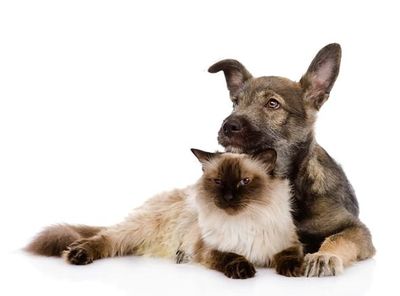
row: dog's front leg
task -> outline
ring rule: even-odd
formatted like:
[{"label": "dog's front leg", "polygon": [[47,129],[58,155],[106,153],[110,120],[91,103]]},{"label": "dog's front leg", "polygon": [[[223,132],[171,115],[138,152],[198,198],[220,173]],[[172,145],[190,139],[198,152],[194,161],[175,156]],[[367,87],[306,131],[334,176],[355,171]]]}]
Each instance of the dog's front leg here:
[{"label": "dog's front leg", "polygon": [[348,266],[354,261],[367,259],[372,257],[375,253],[375,249],[373,245],[370,233],[366,226],[360,222],[355,225],[351,226],[340,232],[326,238],[317,252],[312,254],[308,254],[305,256],[304,263],[305,276],[311,277],[332,276],[336,275],[342,272],[344,267]]}]

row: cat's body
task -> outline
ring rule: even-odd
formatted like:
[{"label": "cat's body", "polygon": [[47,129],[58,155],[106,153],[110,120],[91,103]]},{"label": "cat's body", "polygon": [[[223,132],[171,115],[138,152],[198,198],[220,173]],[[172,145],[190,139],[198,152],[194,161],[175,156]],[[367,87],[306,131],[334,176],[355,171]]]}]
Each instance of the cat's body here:
[{"label": "cat's body", "polygon": [[208,211],[204,205],[199,205],[199,213],[198,222],[202,236],[202,240],[210,247],[226,252],[233,252],[242,255],[255,265],[262,267],[270,267],[274,265],[274,255],[292,246],[296,243],[297,237],[293,235],[295,229],[290,212],[290,194],[287,180],[278,180],[271,191],[271,196],[274,197],[270,204],[260,204],[250,209],[244,210],[239,214],[234,216],[227,214],[222,210],[218,211]]},{"label": "cat's body", "polygon": [[79,226],[61,225],[45,230],[28,246],[28,250],[43,255],[63,255],[68,262],[75,264],[87,264],[99,258],[127,255],[141,255],[170,258],[180,263],[189,261],[196,262],[220,271],[233,278],[245,278],[254,276],[255,270],[253,265],[263,267],[275,266],[279,273],[290,276],[299,274],[302,257],[302,253],[290,212],[290,189],[287,180],[272,177],[266,173],[271,170],[275,160],[267,153],[263,161],[241,154],[223,153],[207,153],[197,150],[193,150],[203,165],[204,174],[196,184],[180,190],[175,190],[157,195],[135,210],[122,223],[106,228],[93,228],[91,233],[87,225],[85,234]]}]

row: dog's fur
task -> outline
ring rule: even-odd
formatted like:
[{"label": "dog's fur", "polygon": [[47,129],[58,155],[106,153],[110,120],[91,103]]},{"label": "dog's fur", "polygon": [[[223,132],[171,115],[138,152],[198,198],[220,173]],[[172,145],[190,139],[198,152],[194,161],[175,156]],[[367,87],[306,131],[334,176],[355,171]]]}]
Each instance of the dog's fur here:
[{"label": "dog's fur", "polygon": [[242,64],[235,60],[223,60],[209,67],[210,73],[224,72],[231,99],[234,105],[232,114],[224,120],[218,136],[219,143],[231,152],[257,153],[267,148],[275,148],[278,153],[277,166],[274,175],[288,178],[293,186],[295,210],[293,215],[300,238],[308,254],[305,259],[305,275],[310,276],[324,276],[335,275],[352,262],[372,257],[375,251],[369,230],[358,218],[359,208],[353,189],[341,168],[316,141],[314,135],[314,125],[318,111],[327,99],[339,72],[341,53],[340,44],[329,44],[320,50],[299,82],[295,82],[285,78],[273,76],[254,78]]},{"label": "dog's fur", "polygon": [[133,254],[172,258],[178,262],[193,261],[222,272],[228,277],[241,279],[255,276],[255,266],[274,266],[279,274],[290,276],[297,276],[301,274],[303,254],[290,211],[291,190],[287,179],[271,176],[276,160],[276,151],[269,149],[253,157],[243,154],[221,153],[211,153],[193,149],[193,152],[202,164],[204,173],[195,185],[182,190],[176,190],[158,195],[133,212],[123,223],[110,227],[99,227],[60,225],[47,228],[26,248],[33,253],[50,256],[58,256],[63,255],[68,262],[78,265],[88,264],[100,258]]}]

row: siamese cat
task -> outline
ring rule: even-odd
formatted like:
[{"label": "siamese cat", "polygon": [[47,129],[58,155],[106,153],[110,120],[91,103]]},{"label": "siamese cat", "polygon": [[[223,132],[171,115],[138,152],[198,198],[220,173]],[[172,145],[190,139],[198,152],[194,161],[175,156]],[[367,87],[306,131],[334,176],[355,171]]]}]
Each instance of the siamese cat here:
[{"label": "siamese cat", "polygon": [[228,278],[241,279],[253,277],[256,272],[255,267],[275,267],[278,273],[287,276],[300,276],[303,254],[291,215],[291,191],[288,180],[272,176],[271,172],[275,166],[276,152],[270,149],[255,156],[230,153],[213,153],[191,149],[202,165],[203,174],[197,183],[184,189],[175,190],[157,195],[132,212],[122,223],[109,227],[97,227],[74,225],[57,225],[49,227],[40,233],[25,249],[36,254],[51,256],[63,256],[70,264],[85,265],[101,258],[128,255],[144,255],[170,258],[178,263],[187,262],[195,262],[224,273]]}]

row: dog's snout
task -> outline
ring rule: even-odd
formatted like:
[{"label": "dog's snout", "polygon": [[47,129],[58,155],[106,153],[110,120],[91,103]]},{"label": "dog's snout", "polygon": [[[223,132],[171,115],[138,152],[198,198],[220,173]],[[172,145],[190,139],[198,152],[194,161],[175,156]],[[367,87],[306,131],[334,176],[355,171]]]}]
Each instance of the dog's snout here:
[{"label": "dog's snout", "polygon": [[231,118],[227,120],[226,120],[224,124],[223,125],[223,130],[226,136],[232,133],[237,133],[241,131],[243,127],[243,126],[239,119],[235,118]]},{"label": "dog's snout", "polygon": [[246,114],[230,114],[223,122],[219,131],[218,136],[218,142],[228,150],[226,151],[237,152],[245,152],[245,149],[254,145],[256,145],[262,135],[257,127],[253,122],[249,120]]}]

